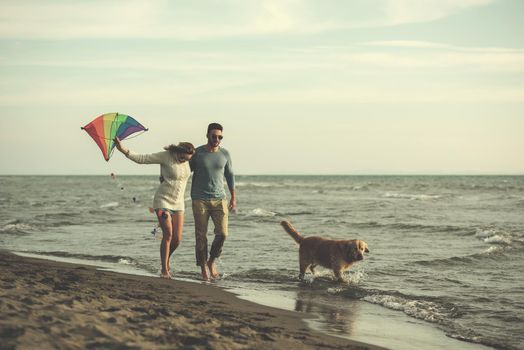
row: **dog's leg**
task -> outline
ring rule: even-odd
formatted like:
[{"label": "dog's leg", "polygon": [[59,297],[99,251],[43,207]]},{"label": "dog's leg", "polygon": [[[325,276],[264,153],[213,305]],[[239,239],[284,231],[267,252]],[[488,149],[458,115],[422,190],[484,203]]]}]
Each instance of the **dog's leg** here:
[{"label": "dog's leg", "polygon": [[336,279],[337,277],[338,282],[344,282],[344,280],[342,276],[342,271],[339,267],[333,269]]},{"label": "dog's leg", "polygon": [[314,270],[316,266],[317,265],[314,265],[312,264],[309,268],[312,274],[316,273],[315,272]]},{"label": "dog's leg", "polygon": [[307,269],[309,266],[309,264],[303,263],[301,261],[300,266],[300,270],[299,279],[302,281],[304,278],[305,273]]}]

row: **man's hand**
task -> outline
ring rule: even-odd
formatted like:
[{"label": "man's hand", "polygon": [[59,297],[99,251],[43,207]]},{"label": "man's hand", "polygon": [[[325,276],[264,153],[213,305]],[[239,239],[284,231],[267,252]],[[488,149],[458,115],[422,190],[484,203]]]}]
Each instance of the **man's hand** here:
[{"label": "man's hand", "polygon": [[233,196],[230,200],[229,205],[228,207],[230,211],[236,211],[236,198],[234,197]]}]

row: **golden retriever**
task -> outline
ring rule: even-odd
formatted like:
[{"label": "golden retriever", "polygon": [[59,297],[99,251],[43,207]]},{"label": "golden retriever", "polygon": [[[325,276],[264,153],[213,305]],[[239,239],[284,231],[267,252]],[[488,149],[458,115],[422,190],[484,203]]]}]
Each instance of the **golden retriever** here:
[{"label": "golden retriever", "polygon": [[300,272],[299,277],[302,281],[308,267],[314,274],[314,266],[319,265],[333,270],[335,276],[339,281],[343,281],[342,272],[348,268],[354,263],[364,259],[364,252],[369,253],[368,245],[363,240],[335,240],[319,237],[303,237],[287,220],[280,223],[287,233],[300,245],[299,252],[299,260]]}]

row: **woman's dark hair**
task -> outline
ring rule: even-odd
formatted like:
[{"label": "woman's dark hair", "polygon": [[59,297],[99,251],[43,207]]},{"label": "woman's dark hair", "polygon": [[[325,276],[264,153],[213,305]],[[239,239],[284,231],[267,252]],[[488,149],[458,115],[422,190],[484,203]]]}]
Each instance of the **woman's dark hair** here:
[{"label": "woman's dark hair", "polygon": [[223,131],[223,126],[218,123],[210,123],[208,126],[207,133],[210,134],[208,133],[212,130],[218,130]]},{"label": "woman's dark hair", "polygon": [[181,142],[176,145],[171,145],[165,148],[167,150],[174,153],[179,153],[194,154],[195,152],[195,148],[192,143],[186,142]]}]

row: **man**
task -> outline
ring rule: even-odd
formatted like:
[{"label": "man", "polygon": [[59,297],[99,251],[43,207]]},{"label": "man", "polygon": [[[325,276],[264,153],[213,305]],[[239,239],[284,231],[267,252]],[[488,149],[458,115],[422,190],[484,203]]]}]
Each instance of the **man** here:
[{"label": "man", "polygon": [[[201,267],[202,278],[207,281],[210,277],[215,278],[219,276],[215,261],[221,254],[223,245],[228,233],[228,216],[229,210],[236,210],[236,204],[235,181],[229,152],[219,145],[223,137],[222,133],[223,129],[219,123],[210,123],[207,130],[207,144],[198,147],[190,162],[193,173],[191,195],[193,212],[195,224],[195,240],[196,264]],[[207,230],[210,216],[213,222],[215,235],[208,258]],[[224,183],[225,178],[231,197],[228,206]]]}]

